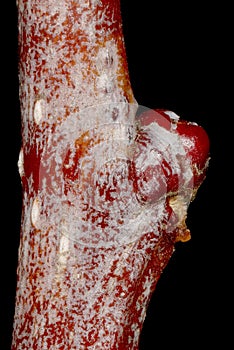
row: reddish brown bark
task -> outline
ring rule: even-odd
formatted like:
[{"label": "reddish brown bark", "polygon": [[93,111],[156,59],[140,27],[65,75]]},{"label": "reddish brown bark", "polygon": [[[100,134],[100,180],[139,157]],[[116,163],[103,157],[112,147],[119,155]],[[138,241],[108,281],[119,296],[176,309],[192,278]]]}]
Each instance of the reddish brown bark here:
[{"label": "reddish brown bark", "polygon": [[19,252],[18,277],[12,350],[71,349],[83,350],[87,349],[138,350],[139,338],[149,301],[162,271],[173,253],[175,244],[179,240],[186,241],[191,237],[185,223],[187,208],[205,177],[209,156],[209,141],[205,132],[200,126],[182,121],[172,111],[150,111],[145,107],[139,117],[135,114],[140,109],[134,97],[130,83],[123,37],[119,1],[23,0],[18,0],[19,26],[19,69],[22,124],[22,146],[18,164],[22,180],[23,196],[22,225]]}]

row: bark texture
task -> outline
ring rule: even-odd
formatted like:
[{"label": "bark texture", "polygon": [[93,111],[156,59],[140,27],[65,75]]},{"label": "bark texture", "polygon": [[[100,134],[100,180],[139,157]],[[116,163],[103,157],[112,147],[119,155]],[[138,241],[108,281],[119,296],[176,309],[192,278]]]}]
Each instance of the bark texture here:
[{"label": "bark texture", "polygon": [[[162,271],[173,253],[175,242],[190,239],[190,234],[185,223],[187,208],[204,178],[208,159],[208,148],[206,136],[198,126],[189,126],[189,133],[177,115],[169,111],[149,111],[145,109],[138,117],[139,107],[132,92],[128,71],[123,35],[119,0],[39,0],[18,0],[19,58],[20,97],[22,121],[22,146],[18,164],[22,182],[22,197],[23,201],[17,288],[12,350],[100,350],[136,350],[149,301]],[[194,153],[201,139],[205,141],[199,151]]]}]

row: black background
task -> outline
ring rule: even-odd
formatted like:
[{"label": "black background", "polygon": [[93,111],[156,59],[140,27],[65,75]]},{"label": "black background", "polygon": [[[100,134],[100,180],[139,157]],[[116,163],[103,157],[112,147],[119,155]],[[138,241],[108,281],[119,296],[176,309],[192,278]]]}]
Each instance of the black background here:
[{"label": "black background", "polygon": [[[211,160],[206,179],[199,190],[196,198],[189,207],[187,223],[193,238],[187,243],[177,243],[175,252],[160,279],[150,303],[141,336],[140,350],[163,350],[171,348],[190,349],[210,348],[228,349],[233,347],[231,328],[233,309],[231,290],[233,276],[232,265],[232,189],[233,185],[231,165],[232,161],[233,87],[232,61],[232,22],[230,18],[231,10],[223,3],[206,7],[198,2],[179,3],[122,0],[121,1],[125,40],[132,86],[137,102],[141,105],[152,108],[166,108],[178,114],[181,118],[196,122],[204,127],[210,137],[211,147]],[[2,18],[7,15],[2,30],[2,53],[1,57],[2,75],[2,136],[1,140],[2,172],[2,204],[1,273],[0,280],[1,302],[1,350],[10,350],[14,305],[17,258],[19,240],[21,200],[21,189],[17,166],[20,143],[20,120],[18,94],[17,59],[17,20],[16,7],[13,1],[9,1],[10,7],[2,11]]]},{"label": "black background", "polygon": [[233,157],[232,135],[233,131],[233,68],[232,39],[233,27],[229,9],[225,3],[205,7],[203,2],[161,2],[145,0],[138,2],[122,1],[123,20],[130,75],[135,96],[139,104],[153,108],[166,108],[178,114],[181,118],[196,122],[204,127],[209,136],[211,145],[211,159],[207,177],[198,192],[196,199],[189,206],[187,224],[191,232],[192,238],[189,242],[177,244],[175,252],[159,281],[149,306],[147,315],[141,335],[140,350],[161,350],[173,348],[186,349],[211,349],[215,347],[223,350],[233,346],[233,339],[231,327],[233,315],[232,284],[233,273],[232,268],[232,239],[233,231],[231,214],[233,206],[230,201],[233,191],[233,178],[230,168]]}]

